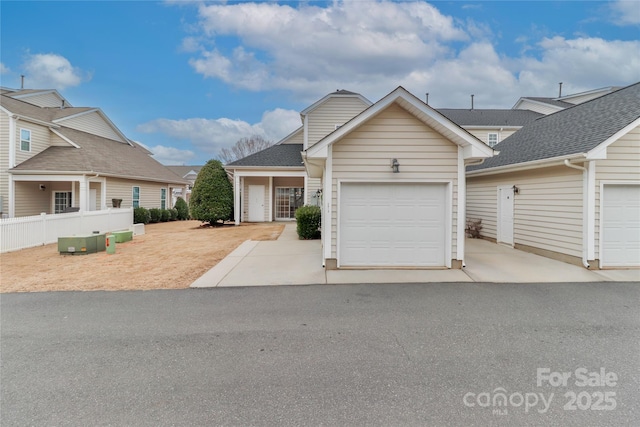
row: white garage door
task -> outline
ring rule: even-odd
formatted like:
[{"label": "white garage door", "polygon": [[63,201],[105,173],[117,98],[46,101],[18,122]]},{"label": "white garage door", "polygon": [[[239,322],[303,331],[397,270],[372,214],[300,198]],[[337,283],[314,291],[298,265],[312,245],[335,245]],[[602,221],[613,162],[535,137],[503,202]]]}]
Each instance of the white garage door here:
[{"label": "white garage door", "polygon": [[340,216],[338,259],[340,266],[384,266],[395,267],[406,266],[445,267],[445,262],[446,210],[446,184],[368,183],[342,183],[339,208]]},{"label": "white garage door", "polygon": [[601,263],[603,267],[640,267],[640,185],[604,185],[603,190],[602,246]]}]

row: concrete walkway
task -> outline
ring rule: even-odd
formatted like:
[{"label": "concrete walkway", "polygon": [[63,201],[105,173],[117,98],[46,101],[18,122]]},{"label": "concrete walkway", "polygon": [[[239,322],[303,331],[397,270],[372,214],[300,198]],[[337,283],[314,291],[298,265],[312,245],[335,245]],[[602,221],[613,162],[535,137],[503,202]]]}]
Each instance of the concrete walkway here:
[{"label": "concrete walkway", "polygon": [[385,283],[468,282],[490,282],[497,283],[621,281],[640,281],[640,270],[602,270],[592,271],[573,265],[517,250],[483,240],[466,239],[466,267],[462,269],[438,270],[325,270],[321,264],[321,244],[319,240],[298,240],[295,223],[287,224],[282,234],[276,241],[246,241],[214,267],[190,285],[195,288],[218,287],[296,285],[315,284]]}]

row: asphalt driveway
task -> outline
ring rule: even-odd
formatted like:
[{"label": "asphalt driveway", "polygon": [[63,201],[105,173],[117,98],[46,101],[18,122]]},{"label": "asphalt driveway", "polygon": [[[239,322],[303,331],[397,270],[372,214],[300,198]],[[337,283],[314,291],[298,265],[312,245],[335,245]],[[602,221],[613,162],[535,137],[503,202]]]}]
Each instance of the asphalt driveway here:
[{"label": "asphalt driveway", "polygon": [[[348,425],[444,425],[451,426],[524,425],[607,426],[640,424],[640,286],[630,283],[527,284],[433,283],[422,284],[266,287],[132,292],[76,292],[4,294],[0,301],[1,340],[0,409],[2,426],[95,425],[253,425],[257,426]],[[588,373],[593,385],[583,384]]]}]

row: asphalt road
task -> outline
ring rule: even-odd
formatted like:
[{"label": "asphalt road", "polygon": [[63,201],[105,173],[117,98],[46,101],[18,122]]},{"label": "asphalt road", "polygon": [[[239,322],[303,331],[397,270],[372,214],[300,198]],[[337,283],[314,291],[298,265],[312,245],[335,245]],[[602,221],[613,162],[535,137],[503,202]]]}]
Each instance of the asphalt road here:
[{"label": "asphalt road", "polygon": [[522,284],[467,284],[305,286],[133,292],[70,292],[2,295],[0,299],[0,422],[1,426],[116,425],[149,426],[172,425],[250,425],[289,426],[428,425],[451,426],[522,425],[607,426],[640,425],[640,283]]}]

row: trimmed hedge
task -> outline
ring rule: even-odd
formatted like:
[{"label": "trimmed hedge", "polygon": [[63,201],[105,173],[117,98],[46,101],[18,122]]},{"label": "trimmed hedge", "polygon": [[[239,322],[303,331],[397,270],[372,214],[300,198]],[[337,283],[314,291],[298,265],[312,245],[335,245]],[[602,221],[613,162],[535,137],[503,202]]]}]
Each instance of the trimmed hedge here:
[{"label": "trimmed hedge", "polygon": [[143,207],[134,208],[133,216],[134,218],[133,220],[134,224],[140,224],[138,223],[147,224],[149,223],[151,219],[150,215],[149,210]]},{"label": "trimmed hedge", "polygon": [[312,239],[319,239],[321,235],[320,227],[321,225],[321,208],[318,206],[306,205],[297,209],[295,215],[297,223],[297,233],[300,238],[305,240]]},{"label": "trimmed hedge", "polygon": [[170,213],[168,209],[160,209],[160,221],[163,222],[168,222],[170,218]]},{"label": "trimmed hedge", "polygon": [[177,198],[174,208],[177,210],[177,219],[180,220],[185,220],[189,219],[189,210],[188,205],[184,199],[180,197]]},{"label": "trimmed hedge", "polygon": [[169,221],[173,221],[177,220],[178,216],[178,210],[174,208],[168,210],[170,215],[169,216]]},{"label": "trimmed hedge", "polygon": [[150,218],[150,223],[156,223],[160,222],[162,216],[161,211],[159,208],[151,208],[150,210],[149,208]]}]

